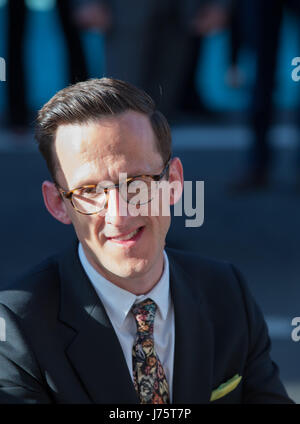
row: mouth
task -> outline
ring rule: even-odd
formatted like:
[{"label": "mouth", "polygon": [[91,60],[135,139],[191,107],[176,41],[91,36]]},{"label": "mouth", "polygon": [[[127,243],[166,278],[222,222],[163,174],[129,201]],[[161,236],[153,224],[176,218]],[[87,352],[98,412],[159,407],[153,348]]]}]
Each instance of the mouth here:
[{"label": "mouth", "polygon": [[125,246],[131,246],[137,243],[139,239],[140,239],[145,227],[143,226],[142,226],[129,233],[120,235],[116,237],[107,237],[107,240],[111,242],[119,244]]}]

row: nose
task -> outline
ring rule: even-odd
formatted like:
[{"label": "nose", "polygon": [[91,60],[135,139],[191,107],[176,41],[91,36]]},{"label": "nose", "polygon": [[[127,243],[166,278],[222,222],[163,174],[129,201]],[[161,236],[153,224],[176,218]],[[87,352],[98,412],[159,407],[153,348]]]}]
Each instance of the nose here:
[{"label": "nose", "polygon": [[128,206],[126,201],[120,195],[118,189],[112,189],[108,191],[107,196],[107,210],[105,216],[105,222],[115,226],[119,226],[123,225],[128,218]]}]

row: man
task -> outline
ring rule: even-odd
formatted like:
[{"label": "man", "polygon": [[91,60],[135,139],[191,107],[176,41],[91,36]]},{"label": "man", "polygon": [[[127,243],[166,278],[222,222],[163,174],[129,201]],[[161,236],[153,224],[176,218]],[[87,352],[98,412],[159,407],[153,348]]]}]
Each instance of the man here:
[{"label": "man", "polygon": [[[7,68],[8,99],[8,112],[7,123],[9,127],[21,132],[25,130],[30,120],[31,122],[27,99],[26,80],[26,69],[24,57],[25,36],[28,16],[28,12],[25,0],[11,0],[8,2],[7,49]],[[57,0],[56,3],[58,15],[61,23],[61,27],[65,38],[67,50],[66,51],[68,62],[69,80],[73,83],[84,80],[88,78],[88,72],[82,43],[79,30],[73,21],[71,12],[73,7],[70,0]]]},{"label": "man", "polygon": [[[230,264],[211,261],[194,254],[165,248],[165,240],[171,221],[169,210],[181,197],[184,170],[179,158],[171,156],[171,136],[167,120],[156,108],[151,98],[142,91],[122,81],[102,78],[76,84],[57,93],[39,112],[36,135],[40,150],[46,160],[54,182],[44,181],[42,188],[45,204],[51,215],[62,223],[73,225],[79,242],[63,253],[48,259],[0,294],[0,316],[6,327],[5,341],[0,342],[0,402],[53,403],[291,403],[278,376],[278,369],[269,356],[270,343],[265,322],[238,271]],[[160,190],[161,181],[173,187],[169,193]]]}]

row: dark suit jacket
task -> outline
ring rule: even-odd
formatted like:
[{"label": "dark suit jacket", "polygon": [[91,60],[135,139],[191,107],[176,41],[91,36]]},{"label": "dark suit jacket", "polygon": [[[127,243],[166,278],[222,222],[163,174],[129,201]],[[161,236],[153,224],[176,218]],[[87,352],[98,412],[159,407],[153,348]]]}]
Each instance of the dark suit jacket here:
[{"label": "dark suit jacket", "polygon": [[[0,292],[0,316],[6,321],[6,341],[0,341],[0,403],[139,403],[118,339],[102,305],[83,269],[78,258],[76,243],[71,249],[42,263],[21,279]],[[175,311],[175,349],[173,391],[173,403],[209,403],[212,391],[235,375],[242,375],[242,380],[235,389],[215,402],[220,403],[291,403],[279,379],[277,366],[271,361],[269,354],[270,342],[262,315],[236,269],[230,264],[203,259],[196,254],[167,249],[170,266],[170,285]]]}]

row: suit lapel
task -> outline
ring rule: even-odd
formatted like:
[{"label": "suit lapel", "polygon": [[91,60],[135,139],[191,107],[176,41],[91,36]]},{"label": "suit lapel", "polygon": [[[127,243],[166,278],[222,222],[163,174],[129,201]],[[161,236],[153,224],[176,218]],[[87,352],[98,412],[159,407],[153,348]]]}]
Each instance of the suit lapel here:
[{"label": "suit lapel", "polygon": [[179,264],[175,261],[172,253],[168,250],[168,255],[170,267],[170,281],[171,293],[174,304],[175,316],[175,349],[173,383],[173,403],[209,403],[210,396],[212,389],[213,341],[213,331],[212,324],[209,318],[208,310],[203,299],[199,299],[199,291],[197,294],[196,286],[191,276],[186,273]]},{"label": "suit lapel", "polygon": [[99,403],[139,403],[119,341],[103,306],[85,273],[78,258],[77,242],[72,251],[67,252],[60,262],[61,288],[61,297],[60,320],[75,330],[76,334],[66,350],[66,354],[87,392],[92,402]]},{"label": "suit lapel", "polygon": [[[67,356],[92,402],[97,403],[139,403],[119,341],[103,306],[85,273],[78,258],[76,242],[72,250],[68,251],[59,261],[59,268],[61,283],[61,302],[59,319],[76,333],[70,342],[66,350]],[[174,258],[171,252],[167,250],[170,266],[170,284],[175,313],[175,348],[173,386],[173,403],[208,403],[212,389],[213,339],[213,332],[206,305],[204,301],[200,299],[191,276],[186,273]]]}]

